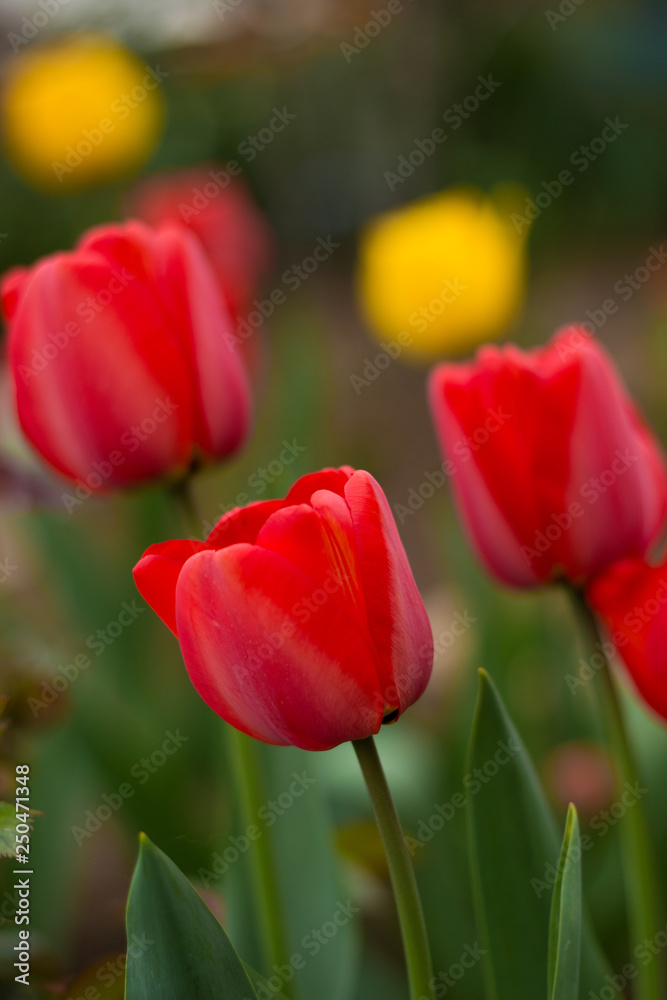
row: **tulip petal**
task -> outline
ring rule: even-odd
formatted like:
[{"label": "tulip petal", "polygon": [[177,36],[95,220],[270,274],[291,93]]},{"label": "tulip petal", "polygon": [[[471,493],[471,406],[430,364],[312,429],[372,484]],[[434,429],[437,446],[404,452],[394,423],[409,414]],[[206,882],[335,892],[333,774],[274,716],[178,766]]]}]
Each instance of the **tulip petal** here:
[{"label": "tulip petal", "polygon": [[[359,572],[353,524],[345,500],[326,489],[313,494],[313,506],[302,504],[285,507],[270,516],[257,537],[257,544],[279,554],[308,576],[318,592],[333,600],[343,613],[350,615],[364,634],[368,633],[365,605]],[[371,637],[367,635],[368,643],[372,645]]]},{"label": "tulip petal", "polygon": [[403,710],[420,696],[428,683],[433,663],[433,636],[428,616],[415,582],[389,506],[379,485],[366,471],[355,471],[345,486],[345,495],[353,521],[370,632],[384,669],[382,679],[386,707],[398,707]]},{"label": "tulip petal", "polygon": [[144,267],[144,279],[154,287],[163,310],[165,325],[179,334],[181,348],[181,365],[189,366],[190,381],[198,390],[192,401],[195,439],[205,454],[211,457],[224,456],[238,447],[248,433],[251,411],[249,389],[226,305],[222,300],[212,267],[196,237],[184,227],[168,224],[155,231],[138,222],[130,222],[123,226],[105,226],[92,230],[81,243],[81,247],[104,255],[110,263],[137,271]]},{"label": "tulip petal", "polygon": [[331,600],[310,611],[313,582],[281,556],[259,546],[238,544],[213,552],[203,552],[187,560],[179,578],[176,595],[176,613],[179,636],[185,663],[195,688],[211,708],[237,728],[268,743],[326,750],[344,741],[361,738],[378,731],[382,717],[382,698],[378,686],[374,652],[354,624]]},{"label": "tulip petal", "polygon": [[430,376],[430,402],[441,445],[451,466],[452,487],[462,520],[479,557],[493,574],[509,585],[532,586],[564,577],[577,585],[623,556],[643,554],[655,538],[667,510],[667,475],[661,450],[641,421],[616,372],[603,350],[579,327],[565,327],[548,346],[524,353],[514,346],[482,349],[474,362],[464,365],[439,365]]},{"label": "tulip petal", "polygon": [[223,300],[212,268],[195,236],[180,227],[166,226],[159,231],[164,270],[160,277],[165,298],[169,292],[174,303],[178,327],[189,333],[189,342],[184,345],[192,361],[198,394],[195,412],[197,442],[205,454],[211,457],[223,456],[237,449],[248,435],[251,419],[250,391],[238,348],[238,340],[226,305]]},{"label": "tulip petal", "polygon": [[306,502],[310,502],[311,496],[318,490],[328,490],[340,496],[344,495],[345,485],[355,470],[349,466],[345,466],[338,468],[326,468],[320,471],[303,476],[294,483],[286,497],[286,503],[295,504]]},{"label": "tulip petal", "polygon": [[30,273],[28,268],[18,266],[11,269],[4,274],[1,281],[0,290],[2,301],[2,309],[5,317],[8,321],[12,319],[17,307],[28,277]]},{"label": "tulip petal", "polygon": [[643,559],[626,559],[616,564],[593,581],[586,591],[587,600],[604,622],[633,683],[648,705],[667,721],[667,657],[665,653],[667,646],[667,562],[651,567]]},{"label": "tulip petal", "polygon": [[567,505],[564,492],[568,477],[570,429],[573,425],[577,374],[573,368],[559,374],[550,357],[525,355],[510,346],[502,350],[490,347],[479,352],[477,360],[467,365],[440,365],[433,371],[429,385],[432,410],[444,453],[454,466],[451,481],[459,513],[481,560],[504,582],[519,586],[532,586],[549,578],[555,555],[551,549],[547,560],[542,560],[535,533],[542,528],[542,512],[561,514]]},{"label": "tulip petal", "polygon": [[189,558],[195,554],[210,549],[208,543],[187,539],[158,543],[149,547],[134,568],[133,572],[135,584],[146,601],[174,634],[178,636],[176,621],[176,586],[183,567]]},{"label": "tulip petal", "polygon": [[[150,176],[135,188],[130,199],[130,214],[156,227],[168,221],[186,225],[196,233],[214,266],[217,278],[233,316],[242,316],[252,308],[251,303],[262,275],[268,273],[273,255],[272,235],[247,186],[241,177],[232,178],[223,171],[216,171],[212,163],[209,170],[204,167],[172,171]],[[204,207],[195,208],[192,203],[198,188],[210,186],[212,181],[217,187],[217,191]]]},{"label": "tulip petal", "polygon": [[581,382],[575,426],[571,441],[571,466],[569,495],[584,506],[585,515],[577,520],[570,534],[572,563],[584,563],[596,572],[623,557],[643,555],[656,537],[664,520],[667,502],[667,475],[661,450],[647,429],[633,403],[627,396],[615,367],[603,353],[589,347],[580,351]]},{"label": "tulip petal", "polygon": [[233,509],[223,516],[208,536],[207,541],[210,547],[218,549],[233,544],[243,542],[254,544],[261,529],[269,517],[276,511],[282,509],[286,502],[282,500],[258,501],[247,506]]},{"label": "tulip petal", "polygon": [[191,436],[190,384],[182,365],[182,352],[164,324],[163,315],[149,287],[129,272],[119,276],[96,254],[58,255],[38,264],[25,284],[10,328],[10,355],[15,382],[18,411],[23,431],[50,463],[69,477],[86,479],[96,472],[102,486],[112,486],[156,476],[187,463]]}]

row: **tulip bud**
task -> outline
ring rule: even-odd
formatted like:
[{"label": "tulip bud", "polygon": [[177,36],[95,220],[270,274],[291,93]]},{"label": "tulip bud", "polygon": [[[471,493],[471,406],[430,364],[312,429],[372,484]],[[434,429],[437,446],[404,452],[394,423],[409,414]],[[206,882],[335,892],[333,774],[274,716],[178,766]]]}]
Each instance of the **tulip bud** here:
[{"label": "tulip bud", "polygon": [[628,559],[617,563],[591,583],[586,592],[587,601],[605,623],[610,636],[636,687],[648,705],[667,721],[667,660],[665,653],[667,642],[667,560],[656,566],[650,566],[642,559]]},{"label": "tulip bud", "polygon": [[226,514],[204,542],[173,541],[151,546],[134,569],[135,580],[142,595],[178,637],[188,674],[200,695],[215,712],[238,729],[268,743],[322,750],[376,733],[383,722],[393,721],[423,693],[432,669],[433,647],[431,628],[384,494],[370,474],[346,468],[325,470],[299,479],[284,500],[258,502]]},{"label": "tulip bud", "polygon": [[267,223],[233,164],[169,172],[149,177],[135,188],[129,198],[128,213],[154,227],[167,222],[179,223],[191,229],[200,240],[215,271],[223,297],[228,306],[235,325],[251,311],[253,297],[257,294],[260,282],[270,267],[272,255],[272,236]]},{"label": "tulip bud", "polygon": [[125,486],[150,478],[181,475],[194,463],[222,458],[241,446],[248,432],[251,404],[244,372],[231,333],[229,315],[220,297],[214,274],[197,239],[183,228],[166,226],[154,231],[137,222],[120,225],[101,226],[87,233],[72,252],[51,255],[29,269],[18,269],[6,276],[2,284],[3,306],[9,321],[9,354],[19,420],[26,437],[57,471],[91,490]]},{"label": "tulip bud", "polygon": [[525,353],[512,345],[501,348],[484,347],[472,363],[437,366],[430,378],[430,402],[437,434],[452,469],[452,486],[463,523],[480,560],[501,582],[525,588],[561,579],[579,585],[621,557],[644,554],[655,539],[667,510],[667,474],[661,449],[634,406],[606,352],[579,327],[563,328],[549,345]]}]

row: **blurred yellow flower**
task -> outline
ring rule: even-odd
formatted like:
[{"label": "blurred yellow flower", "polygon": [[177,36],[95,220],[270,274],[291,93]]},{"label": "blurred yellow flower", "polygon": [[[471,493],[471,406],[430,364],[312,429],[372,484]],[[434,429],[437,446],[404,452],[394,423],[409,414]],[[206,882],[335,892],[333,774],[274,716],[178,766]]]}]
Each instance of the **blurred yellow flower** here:
[{"label": "blurred yellow flower", "polygon": [[67,190],[112,178],[143,163],[150,155],[160,135],[165,112],[159,85],[168,74],[158,65],[145,65],[132,53],[107,36],[85,35],[24,52],[10,64],[2,93],[2,117],[5,147],[10,160],[21,175],[34,185],[49,190]]},{"label": "blurred yellow flower", "polygon": [[[501,336],[517,312],[523,297],[525,281],[525,239],[510,222],[510,215],[500,196],[494,199],[470,188],[453,188],[376,217],[362,232],[357,279],[361,303],[369,325],[379,340],[396,341],[407,357],[428,360],[440,355],[467,352],[485,340]],[[513,203],[517,193],[507,188],[503,197]]]}]

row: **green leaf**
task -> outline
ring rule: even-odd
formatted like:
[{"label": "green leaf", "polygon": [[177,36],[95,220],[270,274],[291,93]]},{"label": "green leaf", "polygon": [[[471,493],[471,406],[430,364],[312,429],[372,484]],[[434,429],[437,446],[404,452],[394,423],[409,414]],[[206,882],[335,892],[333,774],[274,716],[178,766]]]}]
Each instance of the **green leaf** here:
[{"label": "green leaf", "polygon": [[141,835],[139,857],[130,888],[127,915],[128,946],[125,1000],[255,1000],[257,996],[242,963],[221,926],[177,866],[145,836]]},{"label": "green leaf", "polygon": [[335,844],[332,816],[326,794],[325,762],[316,754],[293,747],[262,747],[266,768],[268,798],[278,800],[278,804],[291,802],[270,831],[279,861],[279,871],[289,947],[291,952],[301,955],[304,965],[299,970],[289,991],[298,1000],[346,1000],[353,994],[357,977],[361,933],[360,906],[355,906]]},{"label": "green leaf", "polygon": [[[486,951],[484,961],[488,1000],[533,1000],[544,995],[547,972],[551,892],[559,851],[559,841],[555,822],[531,761],[493,683],[485,672],[480,670],[480,687],[473,726],[465,784],[469,793],[469,825],[476,917],[482,946]],[[598,991],[610,971],[591,932],[584,921],[581,962],[581,996]]]},{"label": "green leaf", "polygon": [[563,842],[558,865],[551,906],[548,963],[548,1000],[577,1000],[579,987],[582,919],[581,882],[581,844],[577,812],[574,804],[569,805]]},{"label": "green leaf", "polygon": [[[223,885],[229,916],[229,929],[245,956],[268,977],[282,978],[282,989],[297,1000],[349,1000],[355,991],[359,965],[361,921],[345,877],[342,861],[336,851],[331,814],[326,789],[327,777],[325,756],[291,747],[273,747],[253,741],[259,757],[265,802],[258,815],[251,818],[269,841],[276,859],[278,883],[288,956],[294,963],[288,980],[282,970],[269,967],[261,950],[252,939],[259,918],[252,910],[251,849],[225,872]],[[243,835],[243,828],[238,828],[235,833]]]},{"label": "green leaf", "polygon": [[16,857],[16,813],[15,806],[0,801],[0,858]]}]

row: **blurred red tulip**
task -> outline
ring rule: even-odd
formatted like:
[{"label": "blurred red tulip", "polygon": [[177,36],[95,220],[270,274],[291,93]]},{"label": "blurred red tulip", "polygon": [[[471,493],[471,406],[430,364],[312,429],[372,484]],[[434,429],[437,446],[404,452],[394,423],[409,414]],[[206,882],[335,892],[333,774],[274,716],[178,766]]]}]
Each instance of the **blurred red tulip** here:
[{"label": "blurred red tulip", "polygon": [[178,637],[187,669],[197,691],[212,709],[233,726],[265,742],[320,751],[377,732],[383,721],[392,721],[422,694],[430,675],[434,651],[431,628],[384,494],[370,474],[346,468],[325,470],[299,479],[284,500],[258,502],[225,515],[205,542],[171,541],[150,547],[135,568],[135,580],[142,595]]},{"label": "blurred red tulip", "polygon": [[48,462],[66,476],[94,489],[124,486],[150,478],[184,473],[192,463],[226,456],[242,444],[249,430],[251,404],[244,371],[234,344],[228,311],[221,299],[211,267],[197,239],[182,227],[166,226],[154,230],[135,222],[97,227],[86,234],[72,252],[53,254],[28,269],[17,269],[5,276],[2,285],[3,306],[9,322],[10,360],[19,418],[25,435]]},{"label": "blurred red tulip", "polygon": [[647,703],[653,710],[667,720],[667,560],[656,566],[649,566],[643,559],[628,559],[617,563],[591,583],[586,592],[587,601],[604,622],[615,645],[636,687]]},{"label": "blurred red tulip", "polygon": [[470,364],[443,364],[434,369],[430,381],[431,408],[444,455],[443,471],[450,477],[463,522],[481,561],[501,582],[526,588],[562,578],[578,585],[619,558],[644,554],[657,536],[667,510],[667,476],[662,451],[633,404],[606,352],[580,328],[574,326],[561,329],[548,346],[524,353],[512,344],[502,348],[484,347]]},{"label": "blurred red tulip", "polygon": [[153,226],[168,221],[187,225],[199,238],[213,266],[224,298],[230,310],[236,331],[242,343],[250,338],[244,321],[253,308],[253,298],[257,295],[261,280],[270,269],[273,255],[273,242],[270,228],[241,178],[231,176],[228,171],[213,167],[200,167],[151,176],[134,189],[128,203],[129,213]]}]

